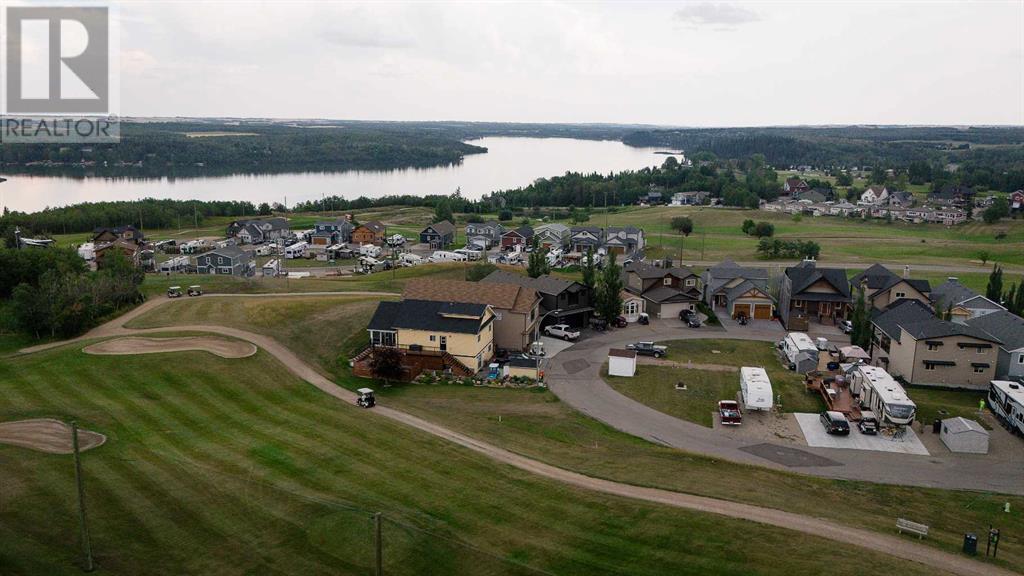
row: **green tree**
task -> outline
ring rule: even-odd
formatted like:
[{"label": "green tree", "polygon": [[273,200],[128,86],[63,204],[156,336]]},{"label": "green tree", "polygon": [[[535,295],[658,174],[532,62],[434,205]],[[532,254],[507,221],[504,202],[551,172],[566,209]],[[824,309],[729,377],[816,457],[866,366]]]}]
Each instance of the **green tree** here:
[{"label": "green tree", "polygon": [[687,237],[693,232],[694,224],[691,218],[684,216],[672,218],[670,225],[671,229],[675,231],[681,235],[680,241],[679,258],[681,264],[683,257],[683,245],[686,237]]},{"label": "green tree", "polygon": [[491,263],[485,261],[481,261],[469,267],[466,273],[466,278],[467,280],[476,282],[481,280],[492,273],[493,271],[497,270],[497,266]]},{"label": "green tree", "polygon": [[852,331],[850,336],[852,344],[867,350],[870,344],[871,329],[870,328],[870,321],[867,313],[865,299],[865,291],[863,286],[856,287],[857,295],[857,300],[851,317]]},{"label": "green tree", "polygon": [[268,202],[264,202],[259,205],[258,210],[258,214],[262,216],[267,216],[273,214],[270,206]]},{"label": "green tree", "polygon": [[1008,290],[1003,295],[1002,302],[1009,312],[1020,315],[1016,308],[1015,309],[1017,298],[1017,291],[1018,289],[1017,284],[1012,284]]},{"label": "green tree", "polygon": [[588,247],[586,256],[581,267],[582,278],[582,282],[592,293],[595,288],[597,280],[596,276],[597,270],[594,260],[593,247]]},{"label": "green tree", "polygon": [[535,237],[533,248],[528,257],[528,275],[532,278],[537,278],[543,275],[550,273],[550,266],[546,258],[548,251],[546,248],[541,248]]},{"label": "green tree", "polygon": [[844,171],[840,171],[835,175],[836,181],[836,185],[841,186],[851,186],[853,183],[853,176],[848,172]]},{"label": "green tree", "polygon": [[741,229],[744,234],[750,235],[755,227],[755,222],[751,219],[745,219],[742,224]]},{"label": "green tree", "polygon": [[590,220],[590,215],[587,211],[579,209],[572,209],[570,218],[573,224],[580,224],[586,222]]},{"label": "green tree", "polygon": [[499,213],[498,217],[499,221],[505,222],[510,221],[514,218],[511,210],[506,209],[502,209]]},{"label": "green tree", "polygon": [[774,235],[774,224],[764,221],[759,221],[753,229],[752,233],[754,236],[759,238],[770,237]]},{"label": "green tree", "polygon": [[621,292],[623,287],[621,269],[616,262],[615,252],[609,252],[607,261],[598,280],[595,298],[595,310],[598,316],[610,323],[621,314],[622,304]]},{"label": "green tree", "polygon": [[986,290],[986,298],[995,302],[1000,302],[1003,294],[1003,272],[1001,267],[996,263],[989,277]]},{"label": "green tree", "polygon": [[371,356],[369,364],[370,369],[374,376],[385,381],[386,385],[390,380],[401,378],[403,372],[402,363],[402,354],[397,348],[380,346],[374,349]]},{"label": "green tree", "polygon": [[435,206],[435,222],[446,220],[450,222],[454,222],[454,218],[451,204],[448,198],[441,198]]},{"label": "green tree", "polygon": [[985,209],[982,214],[983,221],[987,224],[992,224],[997,222],[1001,219],[1010,216],[1009,204],[1006,198],[1000,197],[994,200],[992,205]]}]

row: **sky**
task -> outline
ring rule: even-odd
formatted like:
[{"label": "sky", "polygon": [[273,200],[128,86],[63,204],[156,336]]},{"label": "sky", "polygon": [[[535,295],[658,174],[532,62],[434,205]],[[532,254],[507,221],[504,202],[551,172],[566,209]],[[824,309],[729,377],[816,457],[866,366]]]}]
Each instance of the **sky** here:
[{"label": "sky", "polygon": [[209,116],[407,120],[641,123],[690,126],[736,126],[818,124],[1024,124],[1024,0],[960,2],[662,2],[640,3],[544,2],[503,3],[445,2],[126,2],[118,5],[121,115],[129,116]]}]

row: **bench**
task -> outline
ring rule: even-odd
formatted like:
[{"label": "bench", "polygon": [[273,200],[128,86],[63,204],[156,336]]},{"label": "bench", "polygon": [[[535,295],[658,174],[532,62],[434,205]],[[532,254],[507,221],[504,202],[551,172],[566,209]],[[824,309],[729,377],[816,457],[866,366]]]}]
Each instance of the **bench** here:
[{"label": "bench", "polygon": [[928,535],[929,526],[901,518],[898,518],[896,522],[896,526],[901,535],[904,531],[918,535],[919,539],[920,539]]}]

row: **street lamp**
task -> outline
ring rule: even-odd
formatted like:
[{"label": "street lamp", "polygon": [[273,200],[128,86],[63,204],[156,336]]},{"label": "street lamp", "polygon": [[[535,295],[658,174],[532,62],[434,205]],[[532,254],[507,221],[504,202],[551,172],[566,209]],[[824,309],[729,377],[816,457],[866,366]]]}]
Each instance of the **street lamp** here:
[{"label": "street lamp", "polygon": [[546,317],[552,314],[556,314],[562,312],[562,309],[554,309],[542,315],[536,322],[533,342],[530,343],[530,351],[532,356],[533,354],[535,361],[535,371],[538,381],[540,378],[540,372],[541,356],[535,353],[533,347],[535,342],[539,341],[539,333],[541,324]]}]

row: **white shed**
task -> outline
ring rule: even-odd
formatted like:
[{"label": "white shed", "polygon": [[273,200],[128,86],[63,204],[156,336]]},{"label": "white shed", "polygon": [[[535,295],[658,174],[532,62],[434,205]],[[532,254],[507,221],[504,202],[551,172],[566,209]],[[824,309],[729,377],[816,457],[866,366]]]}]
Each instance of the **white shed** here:
[{"label": "white shed", "polygon": [[988,454],[989,434],[978,422],[960,417],[956,417],[943,420],[940,434],[940,438],[943,442],[952,452],[961,453]]},{"label": "white shed", "polygon": [[609,376],[634,377],[636,370],[636,359],[637,355],[635,351],[622,349],[609,349],[609,363],[608,372]]}]

